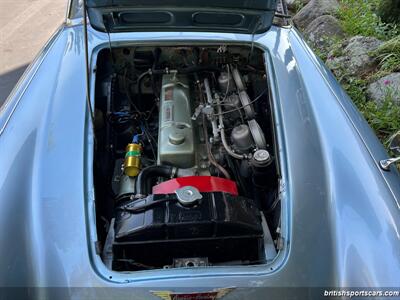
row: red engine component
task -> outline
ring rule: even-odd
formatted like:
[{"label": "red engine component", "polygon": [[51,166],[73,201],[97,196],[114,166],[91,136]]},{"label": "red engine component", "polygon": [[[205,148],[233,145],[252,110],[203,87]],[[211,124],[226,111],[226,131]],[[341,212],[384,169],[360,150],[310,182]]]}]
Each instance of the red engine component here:
[{"label": "red engine component", "polygon": [[224,178],[209,176],[188,176],[186,177],[181,177],[172,179],[161,183],[153,187],[153,194],[170,194],[174,193],[178,189],[187,186],[192,186],[199,190],[199,192],[222,192],[231,194],[237,197],[238,193],[237,186],[235,182]]}]

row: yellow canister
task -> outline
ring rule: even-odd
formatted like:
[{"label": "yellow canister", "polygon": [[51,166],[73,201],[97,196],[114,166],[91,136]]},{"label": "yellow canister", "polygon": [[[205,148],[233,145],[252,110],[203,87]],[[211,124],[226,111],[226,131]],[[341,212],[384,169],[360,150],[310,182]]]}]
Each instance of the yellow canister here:
[{"label": "yellow canister", "polygon": [[140,159],[142,148],[140,144],[133,143],[129,143],[126,148],[126,152],[124,164],[124,170],[125,174],[131,177],[133,177],[137,176],[140,170]]}]

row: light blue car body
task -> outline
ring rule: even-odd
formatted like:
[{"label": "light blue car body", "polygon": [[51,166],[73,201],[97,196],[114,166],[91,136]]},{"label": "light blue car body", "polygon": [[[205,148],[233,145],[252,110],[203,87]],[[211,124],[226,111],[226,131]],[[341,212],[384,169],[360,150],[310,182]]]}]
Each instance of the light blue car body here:
[{"label": "light blue car body", "polygon": [[[281,172],[282,226],[283,248],[269,265],[157,270],[123,273],[107,270],[96,251],[95,204],[92,173],[93,139],[85,96],[85,67],[83,30],[80,18],[70,19],[58,30],[28,69],[0,111],[0,287],[11,293],[28,293],[28,297],[44,299],[55,295],[59,298],[128,299],[157,299],[153,291],[195,292],[234,287],[223,299],[318,298],[319,291],[297,288],[374,287],[400,287],[400,176],[394,165],[389,172],[381,170],[378,161],[388,157],[383,146],[330,72],[311,50],[294,28],[273,26],[267,33],[255,35],[197,32],[143,32],[111,34],[112,46],[135,44],[251,44],[264,50],[273,96],[273,111]],[[89,50],[92,67],[96,64],[97,53],[108,44],[108,35],[89,28]],[[91,76],[92,92],[95,76]],[[32,287],[29,291],[17,287]]]}]

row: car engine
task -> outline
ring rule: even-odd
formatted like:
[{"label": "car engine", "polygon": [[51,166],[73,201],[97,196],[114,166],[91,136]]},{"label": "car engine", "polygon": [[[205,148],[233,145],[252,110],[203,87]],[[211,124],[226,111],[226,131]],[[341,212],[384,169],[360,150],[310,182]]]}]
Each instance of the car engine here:
[{"label": "car engine", "polygon": [[253,47],[220,45],[216,46],[145,47],[104,49],[98,56],[96,74],[96,96],[95,119],[96,144],[94,166],[98,235],[102,258],[108,268],[119,271],[134,271],[146,269],[256,264],[266,263],[274,258],[278,250],[280,210],[277,190],[279,177],[275,157],[275,146],[268,80],[262,51]]}]

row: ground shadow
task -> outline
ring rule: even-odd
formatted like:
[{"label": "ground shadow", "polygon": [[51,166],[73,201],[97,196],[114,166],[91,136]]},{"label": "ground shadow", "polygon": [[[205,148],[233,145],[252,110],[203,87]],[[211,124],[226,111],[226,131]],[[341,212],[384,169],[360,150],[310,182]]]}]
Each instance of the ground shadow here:
[{"label": "ground shadow", "polygon": [[27,64],[21,66],[10,71],[4,73],[0,73],[0,107],[1,107],[17,82],[27,67],[29,65]]}]

